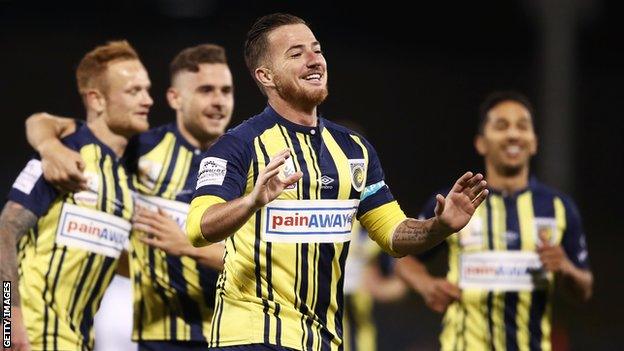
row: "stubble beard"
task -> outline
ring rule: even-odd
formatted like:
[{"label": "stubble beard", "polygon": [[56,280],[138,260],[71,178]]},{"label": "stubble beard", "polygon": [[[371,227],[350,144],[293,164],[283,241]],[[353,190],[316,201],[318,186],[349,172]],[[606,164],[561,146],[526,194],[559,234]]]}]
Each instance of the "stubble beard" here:
[{"label": "stubble beard", "polygon": [[326,85],[323,89],[318,89],[311,92],[288,83],[284,83],[276,77],[275,83],[277,92],[280,97],[286,101],[305,110],[309,110],[314,108],[321,104],[328,96],[328,90]]}]

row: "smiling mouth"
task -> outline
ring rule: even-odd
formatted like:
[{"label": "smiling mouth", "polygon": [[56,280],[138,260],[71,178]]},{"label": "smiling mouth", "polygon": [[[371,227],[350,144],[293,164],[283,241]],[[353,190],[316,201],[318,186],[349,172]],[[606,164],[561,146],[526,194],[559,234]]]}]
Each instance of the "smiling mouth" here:
[{"label": "smiling mouth", "polygon": [[518,145],[509,145],[504,148],[504,150],[505,154],[512,157],[516,157],[520,155],[521,154],[522,148]]},{"label": "smiling mouth", "polygon": [[208,118],[210,120],[217,121],[221,120],[225,118],[225,115],[221,114],[204,114],[204,117]]},{"label": "smiling mouth", "polygon": [[314,82],[320,82],[323,76],[323,74],[319,73],[312,73],[302,77],[303,80]]}]

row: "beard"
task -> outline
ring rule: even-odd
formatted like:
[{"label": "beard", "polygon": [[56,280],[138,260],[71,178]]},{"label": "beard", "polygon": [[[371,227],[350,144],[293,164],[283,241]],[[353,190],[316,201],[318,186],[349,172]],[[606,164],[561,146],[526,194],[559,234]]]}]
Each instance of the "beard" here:
[{"label": "beard", "polygon": [[214,126],[207,126],[203,125],[200,121],[203,117],[201,115],[195,118],[197,119],[187,118],[183,118],[183,124],[186,130],[198,141],[203,144],[209,142],[211,142],[215,140],[219,137],[224,134],[225,130],[225,126],[221,128]]},{"label": "beard", "polygon": [[308,91],[291,83],[290,81],[283,81],[277,77],[275,77],[275,83],[277,92],[281,98],[290,103],[303,109],[308,110],[315,108],[323,102],[328,95],[327,85],[321,89],[316,89],[312,91]]},{"label": "beard", "polygon": [[498,173],[506,177],[511,177],[519,175],[523,170],[526,166],[524,164],[510,165],[502,164],[500,164],[496,166],[497,172]]}]

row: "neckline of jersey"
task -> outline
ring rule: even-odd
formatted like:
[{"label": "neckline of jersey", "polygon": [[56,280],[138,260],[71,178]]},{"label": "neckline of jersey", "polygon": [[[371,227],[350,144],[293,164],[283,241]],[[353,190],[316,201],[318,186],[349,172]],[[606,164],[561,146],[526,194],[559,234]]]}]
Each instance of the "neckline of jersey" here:
[{"label": "neckline of jersey", "polygon": [[305,126],[293,122],[287,119],[282,116],[269,105],[268,104],[263,113],[268,115],[274,119],[277,123],[284,126],[289,130],[310,135],[312,136],[319,135],[319,137],[324,127],[324,118],[317,115],[317,120],[318,122],[316,127]]}]

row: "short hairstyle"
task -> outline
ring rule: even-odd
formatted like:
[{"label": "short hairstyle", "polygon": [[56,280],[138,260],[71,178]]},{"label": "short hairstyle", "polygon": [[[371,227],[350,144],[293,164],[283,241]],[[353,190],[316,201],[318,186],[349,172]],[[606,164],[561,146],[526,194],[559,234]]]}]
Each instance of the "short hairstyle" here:
[{"label": "short hairstyle", "polygon": [[223,47],[213,44],[203,44],[187,48],[183,50],[178,54],[175,57],[170,64],[170,79],[172,83],[177,74],[183,71],[198,72],[200,64],[227,64],[227,60],[225,50]]},{"label": "short hairstyle", "polygon": [[529,112],[533,120],[534,110],[532,104],[526,96],[516,91],[495,91],[488,95],[480,106],[479,117],[478,134],[483,134],[485,126],[487,123],[489,111],[501,103],[507,101],[512,101],[523,105]]},{"label": "short hairstyle", "polygon": [[282,26],[296,24],[302,24],[309,26],[304,20],[294,15],[283,13],[274,13],[262,17],[257,20],[247,34],[244,48],[245,62],[252,76],[255,81],[255,76],[254,72],[256,68],[260,66],[261,61],[264,60],[268,50],[268,36],[271,31]]},{"label": "short hairstyle", "polygon": [[107,69],[109,64],[115,61],[134,60],[140,60],[138,55],[134,48],[125,40],[119,40],[117,41],[111,41],[104,45],[99,46],[87,53],[81,60],[76,70],[76,77],[78,89],[81,95],[84,95],[88,89],[99,88],[104,90],[107,88],[106,81],[102,77]]}]

